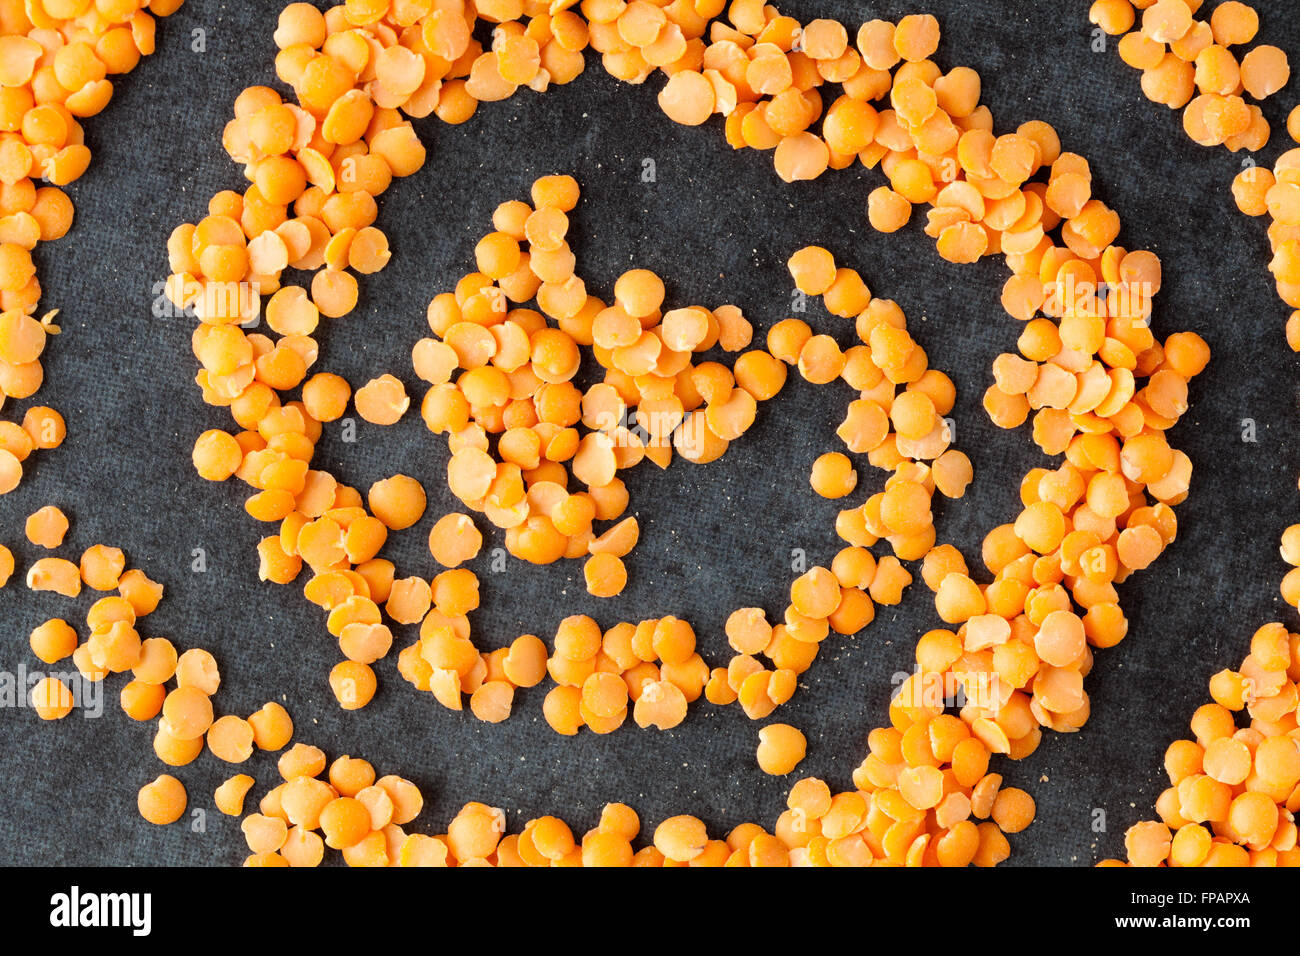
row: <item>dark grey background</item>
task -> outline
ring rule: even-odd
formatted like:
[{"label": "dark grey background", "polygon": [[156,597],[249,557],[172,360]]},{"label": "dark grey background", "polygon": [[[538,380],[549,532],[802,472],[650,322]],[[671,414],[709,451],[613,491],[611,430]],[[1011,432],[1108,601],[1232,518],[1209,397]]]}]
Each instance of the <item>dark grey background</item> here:
[{"label": "dark grey background", "polygon": [[[95,162],[73,187],[77,224],[66,238],[37,252],[46,308],[59,307],[64,332],[47,352],[48,383],[35,399],[62,409],[70,425],[65,446],[36,458],[21,489],[0,501],[0,537],[26,566],[37,555],[21,534],[25,515],[56,502],[73,517],[68,552],[105,540],[167,585],[167,598],[141,630],[214,651],[224,672],[218,710],[244,714],[283,694],[303,739],[416,779],[428,800],[418,826],[434,833],[470,798],[509,808],[512,829],[535,814],[559,812],[577,829],[592,826],[605,800],[629,801],[651,825],[672,812],[698,812],[717,833],[745,819],[773,823],[792,779],[767,778],[755,767],[756,722],[701,701],[677,730],[558,738],[540,718],[545,686],[518,694],[513,718],[495,727],[449,712],[399,679],[393,654],[377,666],[382,690],[365,711],[343,715],[324,681],[339,654],[320,613],[297,590],[258,583],[254,545],[265,532],[241,511],[245,487],[201,482],[188,461],[195,434],[230,419],[199,401],[188,320],[152,318],[153,285],[166,274],[165,237],[179,221],[197,221],[213,191],[245,184],[220,147],[220,131],[244,85],[272,82],[274,2],[192,0],[159,27],[159,51],[119,84],[109,109],[85,125]],[[1295,516],[1294,358],[1283,342],[1286,308],[1273,296],[1263,223],[1238,214],[1227,188],[1244,157],[1191,144],[1177,114],[1149,103],[1113,49],[1092,53],[1086,2],[786,2],[781,9],[798,17],[835,16],[850,24],[929,8],[943,23],[940,65],[977,67],[1001,133],[1031,118],[1052,122],[1066,147],[1091,159],[1095,192],[1124,217],[1123,245],[1157,251],[1166,263],[1155,328],[1160,336],[1191,328],[1211,342],[1216,360],[1192,386],[1192,408],[1172,436],[1196,463],[1192,498],[1178,509],[1179,537],[1162,560],[1122,588],[1131,637],[1099,658],[1088,684],[1094,715],[1079,735],[1049,735],[1034,756],[999,769],[1038,799],[1038,822],[1012,839],[1015,864],[1077,865],[1122,852],[1122,831],[1150,810],[1164,783],[1162,752],[1204,697],[1207,676],[1244,656],[1252,629],[1273,618],[1296,623],[1278,596],[1278,534]],[[865,196],[881,179],[860,167],[789,187],[775,178],[769,154],[728,149],[716,121],[692,130],[668,122],[654,103],[661,78],[635,88],[611,80],[593,60],[575,84],[486,106],[463,127],[418,122],[431,161],[385,195],[380,219],[396,254],[385,272],[364,280],[359,310],[322,330],[320,365],[356,383],[392,371],[420,395],[408,359],[429,299],[467,270],[496,203],[525,194],[537,174],[571,171],[585,189],[573,226],[580,272],[600,295],[633,264],[665,275],[674,304],[738,302],[761,331],[789,313],[788,254],[816,241],[862,272],[877,295],[898,299],[933,363],[958,383],[957,442],[975,461],[976,479],[966,498],[938,509],[939,532],[976,562],[982,533],[1016,514],[1018,478],[1042,458],[1026,433],[994,429],[979,406],[993,357],[1013,348],[1019,328],[997,305],[1006,270],[1000,260],[960,267],[940,261],[917,218],[899,235],[880,237],[865,224]],[[589,612],[604,624],[675,613],[694,622],[706,660],[726,662],[722,621],[738,605],[783,609],[794,547],[825,563],[839,547],[831,525],[839,504],[815,498],[806,481],[814,457],[834,448],[848,389],[809,387],[795,376],[747,435],[713,466],[639,467],[627,477],[643,533],[623,596],[601,603],[584,594],[580,562],[483,574],[483,608],[472,616],[476,642],[493,649],[528,631],[549,636],[565,614]],[[207,755],[180,771],[194,807],[208,809],[207,832],[146,826],[134,812],[136,789],[163,769],[151,752],[152,724],[136,725],[117,709],[118,679],[111,680],[105,718],[44,724],[27,708],[0,713],[0,860],[7,863],[232,864],[245,855],[236,821],[212,811],[211,790],[237,768],[258,777],[250,807],[275,780],[273,755],[234,769]],[[847,788],[870,729],[883,723],[893,673],[908,668],[916,636],[939,623],[920,581],[856,638],[831,638],[780,717],[808,733],[810,754],[798,770]],[[389,545],[402,573],[434,574],[424,539],[432,519],[458,506],[442,480],[446,449],[413,414],[392,430],[361,424],[356,445],[325,440],[318,458],[359,488],[399,470],[422,477],[430,494],[429,516]],[[26,593],[19,574],[0,595],[5,670],[36,663],[26,644],[31,627],[53,615],[81,624],[88,601]],[[1262,39],[1300,53],[1300,27],[1280,3],[1261,3]],[[1264,162],[1286,149],[1284,121],[1295,83],[1265,107],[1277,131]],[[809,320],[849,344],[853,330],[814,307]],[[886,477],[863,462],[860,500]],[[191,550],[206,548],[209,572],[190,573]],[[1240,440],[1244,418],[1257,422],[1258,443]],[[656,162],[657,183],[640,181],[645,158]],[[1106,811],[1106,832],[1093,832],[1094,808]]]}]

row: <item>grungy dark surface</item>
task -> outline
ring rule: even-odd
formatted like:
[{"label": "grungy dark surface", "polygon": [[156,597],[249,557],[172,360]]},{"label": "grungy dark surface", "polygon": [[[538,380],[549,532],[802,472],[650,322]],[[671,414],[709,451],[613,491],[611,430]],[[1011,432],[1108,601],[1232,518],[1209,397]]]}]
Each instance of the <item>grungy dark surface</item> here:
[{"label": "grungy dark surface", "polygon": [[[242,87],[273,82],[271,29],[281,0],[192,0],[158,28],[158,52],[119,84],[106,112],[86,124],[93,166],[70,190],[78,211],[73,232],[38,252],[45,308],[60,307],[64,332],[47,351],[48,384],[36,397],[66,414],[70,437],[60,450],[38,456],[20,490],[0,500],[0,538],[17,552],[20,572],[0,596],[4,671],[39,666],[26,645],[30,629],[50,616],[82,624],[91,596],[72,601],[25,591],[21,572],[37,555],[21,533],[25,515],[50,502],[71,514],[68,556],[97,541],[116,544],[168,589],[142,633],[213,650],[224,672],[217,709],[246,715],[270,699],[285,701],[304,740],[417,780],[428,801],[416,828],[438,833],[465,800],[507,807],[511,826],[553,811],[579,829],[593,825],[604,801],[628,801],[651,827],[670,813],[697,812],[717,832],[748,819],[773,824],[792,779],[766,778],[755,764],[758,723],[700,701],[677,730],[559,738],[540,717],[545,686],[517,694],[513,718],[493,727],[448,711],[398,678],[395,652],[377,666],[382,689],[363,712],[341,713],[325,683],[339,650],[299,588],[259,584],[254,549],[264,530],[242,512],[243,485],[203,483],[189,464],[194,436],[230,419],[199,401],[188,319],[152,316],[169,230],[201,216],[213,191],[246,185],[220,147],[220,132]],[[1154,325],[1159,336],[1190,328],[1210,341],[1216,358],[1191,388],[1192,408],[1172,436],[1196,464],[1192,497],[1178,509],[1179,537],[1161,560],[1121,588],[1131,636],[1099,657],[1087,684],[1094,715],[1080,734],[1047,736],[1036,754],[1001,771],[1038,800],[1038,821],[1013,839],[1013,864],[1085,865],[1122,852],[1123,829],[1146,816],[1164,785],[1162,753],[1203,699],[1209,674],[1239,662],[1257,625],[1296,617],[1278,598],[1278,535],[1296,516],[1295,357],[1284,346],[1285,309],[1270,288],[1264,223],[1238,214],[1227,186],[1245,158],[1190,143],[1177,114],[1148,102],[1113,46],[1096,52],[1085,3],[786,0],[781,9],[802,19],[832,15],[851,25],[928,9],[945,31],[937,62],[978,68],[1000,132],[1043,118],[1092,163],[1095,193],[1123,215],[1122,245],[1156,250],[1166,267]],[[419,121],[430,162],[383,197],[379,225],[392,237],[394,261],[367,280],[356,313],[324,324],[319,365],[359,383],[391,371],[422,395],[408,360],[429,299],[471,268],[473,247],[499,201],[523,197],[536,175],[567,170],[581,181],[584,197],[573,219],[579,273],[605,297],[623,269],[646,266],[665,276],[672,305],[738,303],[762,332],[792,308],[786,257],[805,243],[822,243],[905,309],[915,337],[958,385],[957,444],[974,459],[976,479],[966,498],[937,508],[940,539],[958,544],[975,567],[982,534],[1016,514],[1019,476],[1043,459],[1025,431],[996,430],[979,407],[995,355],[1013,349],[1019,329],[997,304],[1006,269],[999,259],[962,267],[940,261],[917,216],[900,234],[880,237],[866,225],[865,196],[881,177],[860,167],[789,187],[776,179],[769,154],[728,149],[717,120],[695,130],[673,125],[655,106],[660,77],[636,88],[611,80],[594,59],[574,84],[485,106],[463,127]],[[827,563],[839,546],[831,525],[840,504],[815,498],[806,481],[813,458],[836,447],[847,387],[812,388],[796,377],[718,464],[637,467],[627,479],[642,532],[624,595],[603,603],[585,595],[579,561],[490,573],[482,556],[483,607],[471,616],[477,643],[495,649],[527,631],[550,637],[564,615],[589,612],[603,624],[674,614],[694,622],[706,660],[725,663],[724,618],[738,605],[783,610],[794,549]],[[236,770],[257,777],[249,807],[276,781],[273,754],[234,768],[206,755],[178,772],[204,822],[154,828],[135,813],[136,789],[163,770],[151,751],[153,724],[134,724],[118,708],[120,678],[108,681],[103,717],[44,724],[26,707],[0,710],[0,862],[38,864],[237,864],[245,854],[237,822],[213,810],[212,789]],[[903,602],[854,638],[832,638],[779,717],[807,732],[810,753],[795,775],[818,774],[844,789],[919,634],[940,624],[920,577]],[[412,413],[395,429],[359,424],[355,444],[329,430],[318,456],[357,488],[399,471],[421,477],[431,495],[427,518],[389,545],[401,574],[434,574],[424,540],[433,519],[460,506],[444,486],[445,448]],[[1261,2],[1262,40],[1300,54],[1300,27],[1285,2]],[[1265,106],[1276,132],[1262,163],[1281,153],[1295,82]],[[806,318],[849,345],[853,329],[815,305]],[[862,461],[859,502],[886,477]],[[206,553],[206,573],[190,570],[195,548]]]}]

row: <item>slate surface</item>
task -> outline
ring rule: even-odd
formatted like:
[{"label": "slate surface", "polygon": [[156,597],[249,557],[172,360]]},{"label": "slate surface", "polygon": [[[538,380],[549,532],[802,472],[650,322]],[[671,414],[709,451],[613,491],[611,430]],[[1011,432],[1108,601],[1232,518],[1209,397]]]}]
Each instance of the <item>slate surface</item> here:
[{"label": "slate surface", "polygon": [[[202,483],[188,463],[194,435],[229,419],[199,402],[188,320],[152,317],[154,286],[165,274],[164,240],[174,224],[200,216],[211,193],[243,184],[218,134],[243,86],[271,81],[273,2],[192,1],[159,27],[159,51],[122,82],[105,114],[85,124],[95,163],[71,190],[78,212],[72,233],[38,253],[46,307],[60,307],[64,333],[47,352],[48,384],[38,396],[67,414],[69,441],[37,462],[19,491],[0,501],[0,538],[16,549],[21,569],[37,556],[21,535],[24,516],[53,501],[72,515],[69,551],[106,540],[167,585],[167,599],[142,630],[216,652],[224,675],[219,708],[245,714],[283,693],[304,739],[416,779],[428,798],[419,827],[435,833],[468,798],[509,808],[511,825],[557,810],[579,829],[593,824],[605,800],[627,800],[651,823],[674,812],[699,812],[714,829],[777,816],[790,781],[762,776],[753,760],[757,726],[735,709],[699,705],[675,731],[558,738],[540,718],[544,687],[518,694],[515,717],[495,727],[447,711],[397,678],[394,654],[378,666],[382,690],[370,708],[345,716],[331,699],[324,676],[339,656],[318,612],[296,592],[258,583],[253,549],[263,530],[242,514],[243,486]],[[976,66],[1002,132],[1035,117],[1054,123],[1067,147],[1091,159],[1096,193],[1124,216],[1123,245],[1155,249],[1167,266],[1155,324],[1160,335],[1191,328],[1210,340],[1217,358],[1192,388],[1193,407],[1173,435],[1196,463],[1193,496],[1179,509],[1180,535],[1163,560],[1122,588],[1132,636],[1100,657],[1088,684],[1094,715],[1081,734],[1049,737],[1032,757],[1003,771],[1038,799],[1038,822],[1012,839],[1015,864],[1080,865],[1122,851],[1122,831],[1149,810],[1164,784],[1161,754],[1202,700],[1207,676],[1240,660],[1256,625],[1295,617],[1278,599],[1278,534],[1295,516],[1295,358],[1282,345],[1285,315],[1267,277],[1264,223],[1237,214],[1227,187],[1244,158],[1190,143],[1176,114],[1149,103],[1113,49],[1095,53],[1084,2],[786,2],[789,14],[859,20],[929,9],[942,19],[941,64]],[[997,304],[1006,269],[999,261],[959,267],[940,261],[916,222],[894,237],[877,236],[865,223],[865,195],[880,179],[861,167],[791,187],[777,180],[768,155],[728,150],[716,123],[690,130],[670,123],[654,104],[660,80],[630,88],[593,65],[572,85],[487,106],[462,127],[420,122],[432,158],[421,174],[393,185],[380,216],[396,253],[387,271],[366,281],[357,313],[326,325],[319,364],[357,383],[387,371],[418,387],[407,358],[430,298],[465,272],[496,203],[521,196],[539,173],[572,171],[585,189],[573,226],[580,273],[605,296],[619,273],[636,264],[666,276],[672,303],[740,304],[761,331],[790,312],[789,252],[811,241],[824,244],[905,309],[915,336],[958,386],[957,441],[974,460],[977,478],[966,498],[938,509],[940,536],[975,557],[983,532],[1015,515],[1018,477],[1042,459],[1026,434],[992,428],[979,405],[993,357],[1013,348],[1018,329]],[[838,547],[831,526],[837,504],[814,498],[805,481],[814,457],[832,448],[848,390],[791,383],[719,464],[636,469],[627,479],[643,532],[624,596],[602,603],[585,595],[579,562],[483,573],[483,608],[472,617],[477,641],[492,649],[527,631],[549,635],[566,613],[590,612],[605,624],[673,613],[695,622],[706,659],[726,660],[721,626],[730,608],[754,603],[780,613],[794,548],[827,563]],[[212,811],[210,793],[233,770],[207,756],[180,772],[207,827],[146,827],[134,812],[136,788],[159,772],[149,726],[133,724],[118,710],[114,680],[101,718],[44,725],[27,708],[0,711],[0,862],[48,864],[236,864],[244,855],[236,822]],[[806,730],[811,750],[800,770],[845,788],[918,634],[938,624],[929,593],[920,584],[857,638],[832,639],[780,716]],[[446,451],[413,414],[393,430],[361,424],[354,444],[327,437],[320,458],[359,488],[399,470],[427,480],[431,514],[390,546],[404,573],[434,573],[423,541],[431,520],[457,505],[441,480]],[[89,603],[28,594],[17,579],[0,594],[4,669],[33,665],[26,634],[51,615],[80,622]],[[1262,3],[1263,39],[1300,53],[1300,27],[1280,3]],[[274,778],[274,758],[259,754],[248,766],[259,798]],[[849,344],[852,332],[814,307],[808,317]],[[1265,109],[1280,129],[1295,83]],[[862,464],[862,491],[877,490],[885,476]],[[190,571],[194,548],[207,553],[207,573]],[[1269,164],[1286,145],[1279,132],[1263,158]],[[1242,442],[1243,420],[1254,421],[1257,442]]]}]

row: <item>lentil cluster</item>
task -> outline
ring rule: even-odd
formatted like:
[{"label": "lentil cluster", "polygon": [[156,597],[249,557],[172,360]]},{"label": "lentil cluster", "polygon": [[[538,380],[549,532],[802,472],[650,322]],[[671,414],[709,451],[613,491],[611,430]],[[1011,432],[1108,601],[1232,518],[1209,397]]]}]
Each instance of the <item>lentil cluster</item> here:
[{"label": "lentil cluster", "polygon": [[[1223,669],[1209,679],[1210,702],[1196,709],[1189,724],[1194,739],[1176,740],[1167,750],[1164,762],[1170,785],[1158,798],[1155,808],[1160,819],[1140,822],[1129,828],[1124,839],[1129,866],[1300,866],[1295,815],[1300,809],[1300,734],[1297,730],[1297,683],[1300,679],[1300,637],[1280,623],[1268,623],[1251,636],[1250,652],[1237,669]],[[1294,564],[1300,557],[1290,550],[1287,561]],[[1124,865],[1120,860],[1106,860],[1100,865]],[[1249,718],[1247,726],[1238,726],[1241,717]],[[1292,540],[1297,530],[1295,526],[1287,532]]]},{"label": "lentil cluster", "polygon": [[1246,96],[1260,103],[1286,86],[1291,75],[1287,53],[1274,45],[1256,44],[1238,58],[1231,48],[1252,44],[1259,31],[1259,16],[1254,8],[1237,0],[1216,3],[1206,19],[1195,18],[1205,0],[1094,0],[1088,18],[1108,35],[1121,36],[1117,50],[1124,63],[1142,71],[1141,88],[1149,100],[1183,112],[1183,129],[1194,142],[1206,147],[1223,146],[1235,153],[1243,149],[1254,153],[1266,147],[1272,131],[1258,104],[1247,102]]},{"label": "lentil cluster", "polygon": [[[801,293],[821,296],[832,315],[855,318],[860,344],[843,352],[832,335],[814,335],[806,322],[789,318],[771,327],[766,348],[743,352],[731,370],[717,362],[692,363],[689,355],[719,345],[733,353],[751,344],[751,327],[735,306],[662,311],[664,283],[646,269],[626,273],[616,282],[613,307],[579,289],[580,314],[558,315],[545,290],[559,281],[532,274],[520,286],[506,272],[534,268],[505,226],[522,235],[544,206],[537,198],[558,180],[553,176],[533,187],[536,210],[515,200],[497,208],[497,231],[478,244],[479,271],[461,280],[456,293],[435,297],[428,313],[437,338],[420,340],[412,353],[418,375],[432,384],[421,410],[429,429],[449,435],[448,477],[453,493],[506,531],[507,550],[537,564],[588,553],[588,591],[604,598],[620,591],[627,571],[610,561],[611,588],[592,564],[624,556],[637,541],[636,519],[626,518],[596,538],[590,522],[617,519],[628,502],[625,486],[611,475],[648,457],[666,468],[673,452],[695,463],[714,460],[754,421],[758,402],[773,398],[785,384],[787,363],[816,385],[842,379],[859,392],[839,432],[848,449],[889,470],[908,485],[873,499],[892,501],[883,530],[900,555],[918,559],[935,541],[929,502],[936,482],[952,498],[963,494],[972,474],[968,458],[950,448],[945,415],[955,402],[952,382],[928,364],[895,303],[874,298],[856,270],[836,266],[831,252],[809,246],[790,259]],[[790,698],[830,630],[855,635],[874,618],[873,598],[896,604],[911,577],[891,555],[878,572],[859,508],[840,516],[841,531],[858,544],[838,558],[839,579],[819,566],[796,580],[784,623],[772,628],[759,608],[739,610],[726,629],[736,655],[727,667],[709,668],[697,651],[692,626],[674,617],[619,624],[604,632],[587,616],[562,621],[549,659],[539,638],[524,634],[510,647],[480,655],[472,644],[464,612],[438,603],[431,612],[423,585],[405,624],[423,620],[420,640],[399,655],[399,669],[409,682],[456,710],[467,692],[475,715],[494,722],[508,717],[515,688],[534,686],[548,673],[555,683],[542,708],[551,727],[563,734],[613,731],[632,713],[637,725],[669,729],[684,720],[688,704],[703,695],[714,705],[739,701],[751,718],[760,719]],[[483,539],[467,515],[451,514],[434,524],[429,545],[436,559],[451,568],[477,553]],[[841,498],[856,487],[856,473],[845,454],[823,455],[814,466],[812,486],[826,497]],[[469,322],[485,293],[513,304],[533,295],[559,328],[547,330],[541,312],[500,307],[495,323]],[[570,384],[589,345],[605,378],[582,393]],[[525,354],[522,345],[508,357],[499,343],[521,338],[512,326],[532,322],[532,366],[513,369]],[[538,340],[544,330],[550,342],[571,338],[553,369],[539,368]],[[474,369],[497,378],[499,402],[475,401]],[[493,496],[504,486],[522,495],[518,505],[505,510]],[[566,460],[588,491],[569,494]],[[475,289],[496,273],[504,292]],[[601,471],[590,470],[596,452],[608,456]],[[467,369],[455,385],[445,381],[456,367]],[[904,397],[894,403],[895,382],[908,384]],[[570,201],[576,201],[576,185],[561,179]],[[491,433],[497,434],[497,461],[488,454]],[[477,486],[466,492],[467,476],[477,473]],[[768,670],[756,658],[762,653],[775,665]],[[548,422],[557,407],[568,412]]]},{"label": "lentil cluster", "polygon": [[[539,565],[584,556],[587,590],[597,597],[613,597],[623,590],[627,574],[622,560],[636,545],[640,531],[635,517],[622,518],[629,494],[618,474],[648,459],[665,469],[675,455],[698,464],[715,460],[754,423],[758,402],[775,396],[785,377],[772,357],[758,349],[739,356],[735,368],[698,358],[717,347],[732,354],[748,348],[753,327],[736,306],[665,308],[665,282],[649,269],[631,269],[615,281],[612,304],[588,292],[566,238],[579,187],[570,176],[548,176],[532,185],[532,205],[515,199],[500,205],[493,216],[494,229],[476,245],[476,270],[461,278],[454,293],[441,293],[430,302],[427,319],[434,337],[421,339],[411,353],[416,375],[431,385],[421,404],[422,419],[431,432],[446,435],[451,456],[447,468],[448,487],[463,503],[505,532],[505,548],[515,557]],[[454,551],[447,564],[452,567],[474,554],[453,549],[468,516],[450,516],[430,534],[431,552]],[[586,348],[603,370],[603,379],[582,391],[576,384]],[[584,491],[568,492],[571,477],[584,484]],[[597,533],[593,522],[619,522]]]},{"label": "lentil cluster", "polygon": [[[704,822],[691,815],[671,816],[657,825],[643,848],[633,849],[643,827],[635,810],[622,803],[606,804],[596,825],[579,837],[565,821],[552,815],[528,820],[519,833],[509,833],[505,811],[477,802],[466,803],[441,834],[409,833],[402,825],[417,817],[424,801],[418,787],[392,774],[376,780],[376,771],[366,760],[344,756],[333,761],[325,781],[326,757],[318,748],[298,743],[281,757],[279,768],[284,780],[261,799],[258,812],[245,816],[242,827],[250,852],[246,866],[315,866],[322,862],[326,847],[341,850],[343,861],[352,866],[647,867],[708,867],[857,866],[871,863],[869,845],[894,828],[885,811],[871,812],[861,793],[833,795],[825,782],[811,776],[797,782],[772,832],[752,823],[739,824],[723,837],[711,837]],[[985,835],[998,830],[992,821],[977,827],[970,822],[945,842],[926,863],[995,865],[1004,846]],[[1032,803],[1023,792],[1008,787],[980,809],[1007,827],[1021,827],[1032,813]],[[173,779],[164,777],[149,786],[148,805],[166,809],[183,796]],[[234,798],[240,807],[246,788],[241,782]],[[921,864],[921,853],[914,850],[906,862]]]},{"label": "lentil cluster", "polygon": [[[278,751],[291,742],[293,723],[284,706],[271,701],[246,719],[234,714],[217,715],[213,701],[222,681],[213,653],[198,646],[180,652],[168,637],[143,637],[139,626],[162,602],[165,587],[138,568],[128,568],[122,549],[97,543],[83,550],[77,561],[57,555],[42,556],[30,563],[25,575],[27,589],[74,601],[88,590],[94,598],[85,614],[85,638],[63,617],[50,618],[33,629],[28,639],[32,654],[49,669],[70,661],[71,671],[44,671],[31,686],[27,702],[42,721],[62,720],[88,703],[72,686],[79,676],[82,695],[89,685],[107,681],[115,675],[127,675],[119,690],[120,709],[135,722],[158,721],[152,747],[157,760],[172,768],[187,766],[206,750],[223,762],[238,764],[249,760],[255,750]],[[173,823],[185,812],[187,801],[184,785],[175,777],[164,773],[140,789],[139,810],[144,819],[157,824]],[[45,551],[64,550],[71,521],[61,508],[47,504],[29,516],[24,527],[29,543]],[[0,547],[0,587],[14,571],[14,559],[9,549]],[[231,813],[220,795],[216,804]],[[253,778],[241,775],[251,787]]]},{"label": "lentil cluster", "polygon": [[[7,0],[0,4],[0,406],[32,397],[45,381],[41,358],[50,337],[59,333],[55,310],[35,318],[42,291],[32,253],[40,243],[61,239],[72,226],[74,206],[63,189],[86,172],[91,159],[80,120],[100,114],[113,96],[112,76],[126,74],[155,49],[155,17],[169,16],[184,0]],[[0,419],[0,496],[13,491],[22,480],[24,463],[34,451],[56,448],[64,438],[64,421],[57,411],[43,406],[30,406],[20,423]]]}]

